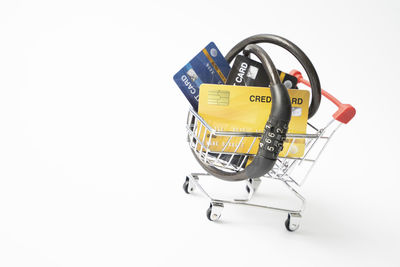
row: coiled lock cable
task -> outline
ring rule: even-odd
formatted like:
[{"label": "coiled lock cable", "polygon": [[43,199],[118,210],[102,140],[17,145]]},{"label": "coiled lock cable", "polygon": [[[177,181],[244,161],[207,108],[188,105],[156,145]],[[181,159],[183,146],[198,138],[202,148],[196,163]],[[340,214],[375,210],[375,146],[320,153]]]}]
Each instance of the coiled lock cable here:
[{"label": "coiled lock cable", "polygon": [[312,97],[309,109],[309,113],[308,118],[311,118],[317,111],[319,107],[321,100],[321,87],[318,75],[313,65],[309,59],[306,55],[300,48],[290,41],[282,37],[276,35],[268,34],[258,34],[245,39],[240,42],[229,51],[225,57],[228,63],[231,63],[234,58],[249,44],[266,43],[270,43],[279,46],[283,48],[292,54],[299,62],[305,70],[310,82],[311,88]]},{"label": "coiled lock cable", "polygon": [[274,64],[266,52],[256,44],[262,42],[275,44],[287,50],[296,57],[306,71],[311,83],[312,99],[309,109],[309,119],[313,116],[319,108],[321,97],[321,89],[318,76],[311,62],[305,54],[295,45],[289,41],[279,36],[266,34],[260,34],[248,38],[242,41],[232,48],[225,58],[229,63],[242,51],[246,56],[251,53],[258,57],[262,64],[270,80],[270,85],[272,102],[271,111],[261,138],[258,151],[252,162],[242,170],[237,172],[227,172],[210,165],[208,165],[201,161],[193,150],[192,151],[199,164],[209,173],[218,178],[229,181],[238,181],[261,177],[270,171],[275,164],[279,153],[283,148],[283,143],[285,139],[291,117],[291,104],[289,95],[287,89],[281,82]]}]

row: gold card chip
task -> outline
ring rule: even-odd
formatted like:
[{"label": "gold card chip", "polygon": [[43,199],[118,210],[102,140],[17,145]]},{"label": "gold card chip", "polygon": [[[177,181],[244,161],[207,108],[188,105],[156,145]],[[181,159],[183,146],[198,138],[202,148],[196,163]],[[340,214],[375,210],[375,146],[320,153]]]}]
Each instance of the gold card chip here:
[{"label": "gold card chip", "polygon": [[208,93],[208,104],[211,105],[225,106],[229,106],[229,103],[230,91],[224,90],[209,90]]}]

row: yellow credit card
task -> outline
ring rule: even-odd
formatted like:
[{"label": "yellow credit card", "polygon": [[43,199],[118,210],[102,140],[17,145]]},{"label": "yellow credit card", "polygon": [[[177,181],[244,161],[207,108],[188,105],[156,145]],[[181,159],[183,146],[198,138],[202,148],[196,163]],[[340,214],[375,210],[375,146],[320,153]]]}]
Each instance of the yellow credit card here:
[{"label": "yellow credit card", "polygon": [[[262,133],[270,112],[272,101],[270,89],[265,87],[234,86],[230,85],[206,84],[202,84],[200,87],[199,106],[198,113],[211,127],[218,131],[251,132],[258,132]],[[310,92],[306,90],[292,89],[288,89],[292,105],[292,116],[289,124],[288,133],[293,133],[302,134],[306,133]],[[219,136],[213,136],[209,147],[211,151],[216,152],[224,151],[229,152],[257,154],[259,140],[256,140],[252,146],[254,138],[246,137],[241,142],[241,137],[233,137],[227,145],[229,137]],[[288,138],[284,143],[284,147],[279,156],[284,157],[299,157],[303,156],[305,147],[305,140],[297,138],[293,139]],[[200,137],[206,133],[205,132],[199,133]]]}]

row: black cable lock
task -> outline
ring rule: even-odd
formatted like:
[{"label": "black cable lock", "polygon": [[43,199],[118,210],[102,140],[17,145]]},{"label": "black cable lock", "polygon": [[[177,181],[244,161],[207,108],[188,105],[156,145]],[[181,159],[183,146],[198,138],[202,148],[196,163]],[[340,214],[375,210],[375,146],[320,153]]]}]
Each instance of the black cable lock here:
[{"label": "black cable lock", "polygon": [[252,162],[247,167],[240,171],[236,172],[227,172],[206,164],[199,159],[193,150],[192,151],[200,165],[210,174],[218,178],[229,181],[239,181],[248,179],[261,177],[270,171],[274,166],[279,153],[283,148],[283,143],[285,139],[291,117],[291,106],[289,94],[285,86],[281,83],[276,69],[272,61],[266,52],[256,44],[261,42],[272,43],[284,48],[296,57],[306,71],[311,83],[312,99],[309,109],[309,119],[318,111],[321,98],[321,90],[318,76],[311,62],[305,54],[295,45],[289,41],[281,37],[274,35],[262,34],[250,37],[237,44],[225,57],[229,64],[243,49],[244,55],[254,54],[258,57],[270,79],[270,85],[272,102],[271,111],[261,138],[258,151]]}]

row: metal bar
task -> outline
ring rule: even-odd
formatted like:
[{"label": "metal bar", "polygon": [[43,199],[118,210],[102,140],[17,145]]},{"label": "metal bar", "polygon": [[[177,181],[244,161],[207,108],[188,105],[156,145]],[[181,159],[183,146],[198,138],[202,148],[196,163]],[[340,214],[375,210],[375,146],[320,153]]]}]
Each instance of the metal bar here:
[{"label": "metal bar", "polygon": [[208,153],[209,153],[209,149],[212,137],[212,134],[210,133],[209,139],[207,144],[205,157],[205,161],[207,161]]},{"label": "metal bar", "polygon": [[316,160],[310,159],[305,159],[307,158],[302,159],[304,158],[294,157],[287,157],[289,158],[283,157],[278,157],[281,158],[293,160],[301,160],[310,162],[314,162]]},{"label": "metal bar", "polygon": [[244,137],[242,137],[240,141],[235,150],[231,156],[228,162],[228,165],[231,165],[231,162],[234,156],[239,148],[243,141]]},{"label": "metal bar", "polygon": [[316,131],[317,131],[319,130],[310,123],[308,121],[307,124],[308,125]]},{"label": "metal bar", "polygon": [[242,168],[242,167],[248,156],[248,155],[252,155],[248,153],[251,151],[251,150],[257,138],[255,137],[254,137],[252,142],[247,152],[246,153],[246,154],[239,167],[239,169]]},{"label": "metal bar", "polygon": [[[263,133],[257,132],[241,132],[221,131],[217,131],[207,124],[207,122],[196,112],[192,109],[189,110],[191,111],[198,121],[199,120],[209,131],[217,136],[235,136],[256,137],[261,137]],[[301,134],[289,133],[288,132],[287,137],[300,138],[318,138],[318,136],[314,134]]]},{"label": "metal bar", "polygon": [[[232,137],[233,136],[229,137],[228,141],[227,141],[222,150],[222,152],[224,152],[228,144],[232,138]],[[220,158],[221,156],[221,153],[220,153],[217,158],[217,162]]]},{"label": "metal bar", "polygon": [[325,149],[331,138],[338,129],[342,124],[341,122],[332,132],[329,138],[325,143],[322,148],[317,155],[316,159],[315,160],[311,166],[308,170],[301,183],[299,184],[302,185],[303,185],[308,177],[309,174],[322,153]]},{"label": "metal bar", "polygon": [[[261,137],[262,135],[262,133],[252,132],[238,132],[220,131],[215,131],[215,135],[218,136],[227,136],[237,137],[235,136],[242,137],[240,136],[249,137]],[[320,136],[317,134],[302,134],[292,133],[288,133],[286,134],[287,138],[317,138]]]},{"label": "metal bar", "polygon": [[286,158],[288,156],[290,149],[292,146],[295,140],[295,138],[292,138],[292,140],[290,144],[284,157]]},{"label": "metal bar", "polygon": [[[315,144],[320,138],[317,138],[311,145],[310,147],[303,157],[303,159],[299,162],[298,166],[300,166],[304,159],[309,153],[314,146]],[[327,126],[319,131],[320,132],[319,135],[321,136],[325,133],[326,129],[335,121],[334,119],[330,121]]]}]

